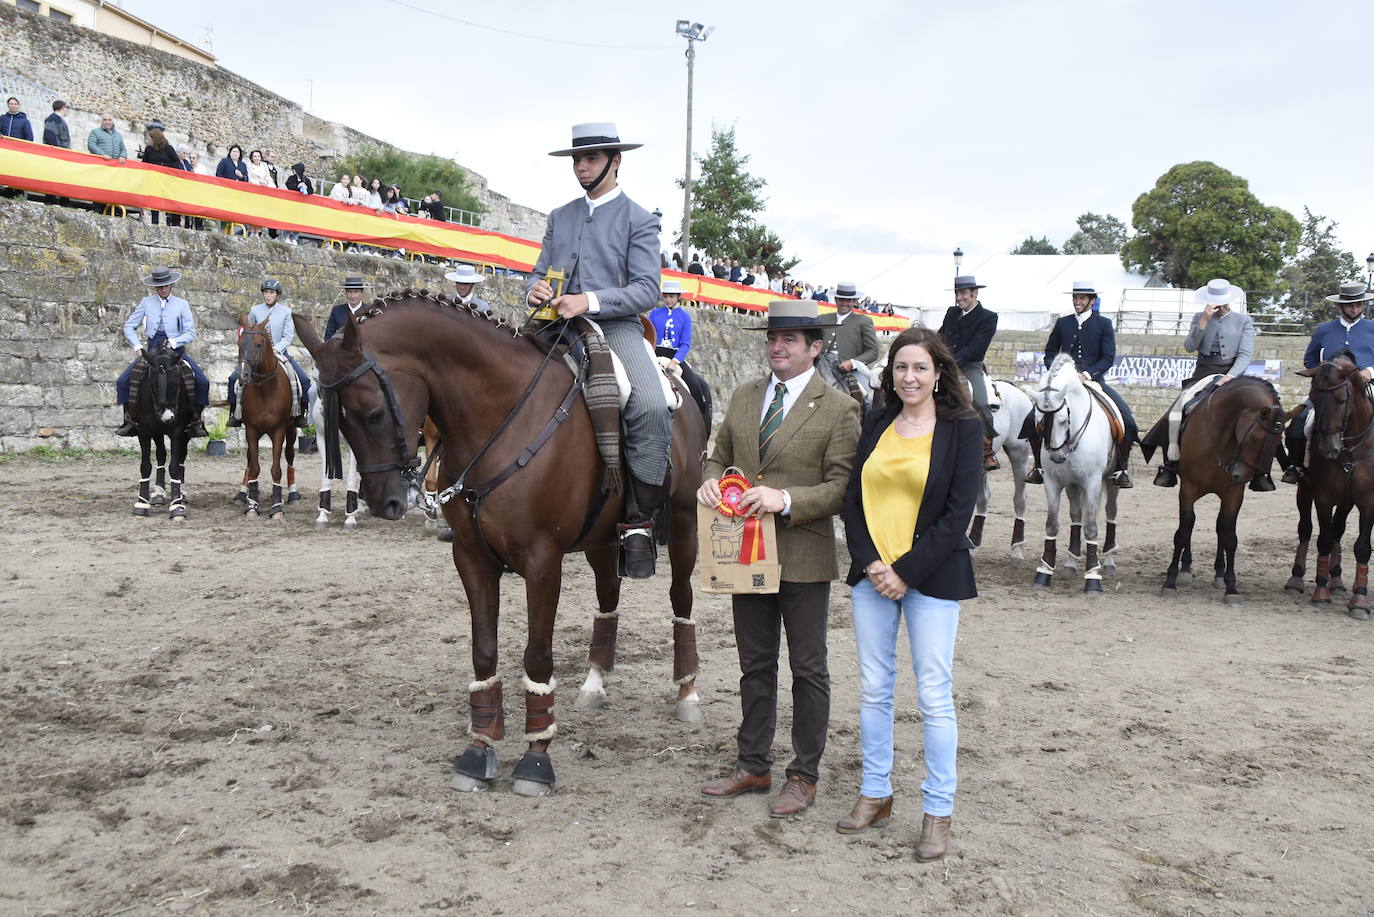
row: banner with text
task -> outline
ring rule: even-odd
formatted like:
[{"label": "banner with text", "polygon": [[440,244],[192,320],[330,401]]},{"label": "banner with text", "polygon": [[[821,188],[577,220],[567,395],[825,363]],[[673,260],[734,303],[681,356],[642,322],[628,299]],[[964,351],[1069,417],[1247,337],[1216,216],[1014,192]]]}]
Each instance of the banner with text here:
[{"label": "banner with text", "polygon": [[[1134,356],[1118,355],[1105,376],[1107,384],[1140,387],[1180,388],[1183,381],[1192,377],[1197,361],[1193,356]],[[1038,382],[1045,367],[1043,351],[1017,351],[1015,362],[1015,377],[1017,381]],[[1262,378],[1277,386],[1282,376],[1282,360],[1252,360],[1244,375]]]}]

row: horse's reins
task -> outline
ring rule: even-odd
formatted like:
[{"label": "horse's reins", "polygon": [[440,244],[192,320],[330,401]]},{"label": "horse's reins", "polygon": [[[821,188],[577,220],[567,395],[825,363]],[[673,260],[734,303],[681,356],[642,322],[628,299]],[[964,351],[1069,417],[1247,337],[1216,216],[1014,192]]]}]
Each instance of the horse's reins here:
[{"label": "horse's reins", "polygon": [[[1317,385],[1315,379],[1312,388],[1316,391],[1329,394],[1343,389],[1351,389],[1351,397],[1344,399],[1339,426],[1332,428],[1319,428],[1317,432],[1319,436],[1333,436],[1338,433],[1341,435],[1341,453],[1349,457],[1349,461],[1342,462],[1342,468],[1349,477],[1358,463],[1354,459],[1354,451],[1359,448],[1374,430],[1374,415],[1359,434],[1353,436],[1345,432],[1350,420],[1354,393],[1348,376],[1337,385],[1329,386]],[[1318,409],[1318,419],[1329,412]]]},{"label": "horse's reins", "polygon": [[[1259,473],[1272,457],[1282,433],[1283,425],[1281,420],[1274,423],[1272,427],[1262,420],[1263,410],[1261,408],[1252,418],[1244,433],[1237,440],[1236,452],[1229,463],[1218,458],[1218,468],[1225,470],[1232,469],[1238,463]],[[1250,463],[1243,458],[1243,451],[1250,434],[1258,423],[1268,436],[1257,458],[1258,464]],[[1214,388],[1206,400],[1207,419],[1209,427],[1214,427],[1212,411],[1212,398],[1218,389]]]},{"label": "horse's reins", "polygon": [[412,486],[420,490],[421,484],[415,473],[420,464],[419,456],[410,453],[406,442],[404,417],[390,380],[368,352],[363,349],[364,361],[340,379],[328,383],[321,379],[319,384],[324,400],[324,425],[326,474],[332,479],[342,478],[342,460],[339,440],[341,412],[338,393],[370,371],[376,375],[394,422],[394,443],[398,460],[390,463],[357,466],[358,473],[375,473],[396,470]]},{"label": "horse's reins", "polygon": [[[241,358],[240,362],[241,366],[247,369],[248,384],[259,385],[275,377],[281,368],[281,361],[277,361],[277,366],[269,374],[259,374],[257,370],[257,364]],[[266,336],[268,331],[249,329],[241,329],[240,334],[244,336]],[[269,346],[268,342],[264,341],[262,345],[264,349],[264,353]],[[261,362],[261,354],[257,360]]]},{"label": "horse's reins", "polygon": [[[1058,451],[1066,449],[1069,453],[1075,452],[1091,420],[1093,412],[1092,395],[1084,390],[1090,400],[1089,408],[1079,429],[1075,432],[1072,427],[1072,413],[1069,409],[1068,392],[1064,391],[1064,398],[1060,405],[1052,410],[1044,410],[1036,408],[1043,416],[1051,418],[1049,428],[1045,434],[1045,447],[1050,451]],[[1066,422],[1065,438],[1058,446],[1054,445],[1051,438],[1054,427],[1053,417],[1063,410]],[[1062,390],[1046,383],[1040,392],[1058,392]]]}]

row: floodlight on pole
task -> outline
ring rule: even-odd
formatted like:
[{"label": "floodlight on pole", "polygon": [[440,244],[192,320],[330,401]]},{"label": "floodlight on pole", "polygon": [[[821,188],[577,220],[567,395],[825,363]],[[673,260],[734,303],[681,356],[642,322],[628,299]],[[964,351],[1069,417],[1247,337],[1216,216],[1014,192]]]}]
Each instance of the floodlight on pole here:
[{"label": "floodlight on pole", "polygon": [[686,149],[685,156],[683,221],[681,237],[681,260],[684,267],[690,263],[691,193],[692,154],[694,49],[695,42],[705,40],[714,31],[714,27],[705,27],[700,23],[695,23],[688,20],[676,20],[676,34],[683,36],[688,44],[686,54],[688,78],[687,85],[686,130]]},{"label": "floodlight on pole", "polygon": [[1372,253],[1366,258],[1367,272],[1367,284],[1372,287],[1374,287],[1374,253]]}]

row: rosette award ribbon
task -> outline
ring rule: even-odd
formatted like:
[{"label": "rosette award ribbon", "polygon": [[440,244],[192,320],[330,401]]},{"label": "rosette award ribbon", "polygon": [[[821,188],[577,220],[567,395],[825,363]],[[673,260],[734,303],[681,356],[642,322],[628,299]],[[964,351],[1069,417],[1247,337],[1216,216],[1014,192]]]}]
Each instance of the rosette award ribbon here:
[{"label": "rosette award ribbon", "polygon": [[764,537],[760,518],[756,516],[748,516],[739,504],[743,494],[753,485],[738,469],[732,469],[719,480],[719,488],[722,496],[715,508],[717,512],[729,518],[744,517],[744,527],[739,558],[741,564],[748,565],[766,559]]}]

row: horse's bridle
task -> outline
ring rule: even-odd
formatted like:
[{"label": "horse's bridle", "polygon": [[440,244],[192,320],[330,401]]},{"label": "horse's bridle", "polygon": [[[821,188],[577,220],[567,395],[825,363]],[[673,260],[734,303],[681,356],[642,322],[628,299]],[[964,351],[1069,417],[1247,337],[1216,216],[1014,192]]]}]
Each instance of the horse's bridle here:
[{"label": "horse's bridle", "polygon": [[[1044,447],[1050,451],[1066,450],[1071,453],[1075,452],[1092,417],[1091,395],[1089,392],[1090,404],[1082,423],[1077,431],[1073,430],[1071,413],[1069,409],[1068,394],[1066,390],[1060,405],[1052,410],[1044,410],[1036,406],[1036,410],[1044,417],[1052,419],[1045,433]],[[1062,411],[1066,419],[1066,432],[1064,440],[1057,445],[1053,444],[1050,435],[1054,428],[1053,417]],[[1041,387],[1040,392],[1058,392],[1062,390],[1049,384],[1049,380]]]},{"label": "horse's bridle", "polygon": [[[1340,422],[1335,428],[1320,427],[1316,432],[1320,437],[1330,437],[1340,433],[1342,446],[1340,453],[1354,459],[1353,452],[1361,446],[1374,429],[1374,414],[1360,433],[1353,436],[1346,432],[1349,424],[1354,396],[1353,388],[1348,375],[1339,384],[1328,386],[1319,385],[1314,379],[1311,390],[1330,395],[1345,388],[1351,393],[1342,403]],[[1347,473],[1353,472],[1355,461],[1345,461],[1343,466]],[[1329,412],[1317,410],[1319,420]]]},{"label": "horse's bridle", "polygon": [[394,443],[397,459],[390,463],[357,466],[358,473],[378,473],[396,470],[413,488],[422,489],[417,471],[420,464],[418,454],[409,452],[405,434],[408,429],[391,381],[368,352],[363,349],[364,361],[339,379],[332,382],[318,381],[323,398],[323,409],[326,475],[333,480],[342,477],[342,460],[339,439],[342,411],[339,399],[340,392],[370,371],[376,376],[385,397],[393,422]]},{"label": "horse's bridle", "polygon": [[[1272,453],[1277,447],[1278,441],[1282,434],[1283,425],[1282,418],[1271,425],[1262,420],[1264,409],[1258,409],[1244,433],[1238,438],[1235,454],[1229,463],[1218,458],[1218,467],[1231,473],[1237,464],[1247,467],[1258,473],[1268,466],[1273,457]],[[1258,464],[1248,462],[1243,457],[1243,451],[1250,434],[1257,424],[1268,435],[1257,459]],[[1212,416],[1212,405],[1215,389],[1207,399],[1207,416],[1209,428],[1215,426]]]},{"label": "horse's bridle", "polygon": [[[241,356],[239,361],[241,377],[246,375],[245,383],[259,385],[275,377],[280,370],[281,366],[280,361],[275,369],[269,374],[259,374],[257,370],[257,363],[251,362]],[[260,336],[264,338],[262,345],[264,351],[271,346],[267,331],[262,329],[252,329],[244,328],[240,330],[240,336]],[[261,354],[257,359],[261,361]]]}]

